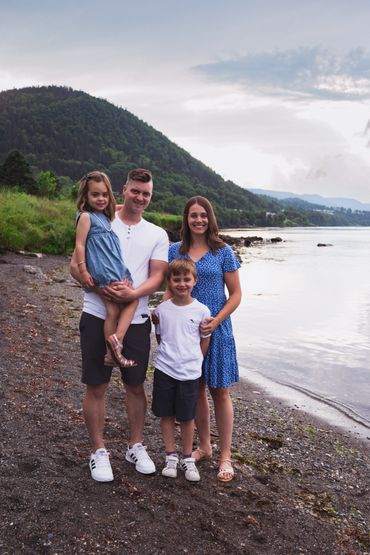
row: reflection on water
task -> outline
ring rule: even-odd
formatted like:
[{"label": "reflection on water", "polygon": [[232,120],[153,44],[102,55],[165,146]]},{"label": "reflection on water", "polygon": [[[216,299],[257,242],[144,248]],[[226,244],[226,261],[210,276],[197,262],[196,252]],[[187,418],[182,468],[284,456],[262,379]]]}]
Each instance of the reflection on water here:
[{"label": "reflection on water", "polygon": [[[241,366],[257,372],[275,381],[307,390],[320,398],[324,398],[360,418],[370,426],[370,255],[370,228],[295,228],[275,230],[253,230],[253,234],[257,234],[265,238],[280,236],[285,242],[246,249],[246,262],[240,270],[243,293],[242,305],[233,316],[234,327]],[[236,236],[252,234],[247,230],[229,233]],[[332,243],[332,247],[316,247],[320,243]]]}]

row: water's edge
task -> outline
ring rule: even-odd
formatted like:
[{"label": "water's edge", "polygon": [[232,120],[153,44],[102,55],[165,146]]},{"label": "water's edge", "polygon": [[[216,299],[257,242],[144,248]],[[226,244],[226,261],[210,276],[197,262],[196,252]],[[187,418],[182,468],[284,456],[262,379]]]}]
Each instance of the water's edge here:
[{"label": "water's edge", "polygon": [[362,439],[370,440],[370,423],[350,409],[329,399],[324,398],[306,389],[272,380],[255,371],[248,370],[244,367],[239,365],[241,379],[247,381],[264,390],[265,393],[281,400],[288,406],[295,407],[324,421],[356,436]]}]

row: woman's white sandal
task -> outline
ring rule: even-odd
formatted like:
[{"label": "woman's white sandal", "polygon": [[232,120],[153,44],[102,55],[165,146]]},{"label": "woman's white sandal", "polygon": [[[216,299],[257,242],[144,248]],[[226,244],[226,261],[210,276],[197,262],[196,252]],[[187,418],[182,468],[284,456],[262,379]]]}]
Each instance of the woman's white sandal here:
[{"label": "woman's white sandal", "polygon": [[222,482],[228,482],[233,480],[234,476],[234,470],[232,466],[232,462],[231,459],[221,459],[219,465],[219,471],[217,475],[217,479]]}]

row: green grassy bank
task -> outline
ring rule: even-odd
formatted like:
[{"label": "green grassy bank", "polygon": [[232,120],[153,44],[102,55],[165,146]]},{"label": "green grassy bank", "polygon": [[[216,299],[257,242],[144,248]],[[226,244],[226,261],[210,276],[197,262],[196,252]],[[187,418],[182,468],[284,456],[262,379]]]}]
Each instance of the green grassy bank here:
[{"label": "green grassy bank", "polygon": [[[34,252],[40,252],[48,254],[69,254],[73,251],[75,238],[75,224],[76,206],[74,201],[67,199],[50,200],[46,198],[29,195],[25,193],[6,189],[0,189],[0,247],[11,251],[24,250]],[[167,229],[176,229],[180,225],[181,217],[177,216],[155,213],[145,213],[145,219]]]}]

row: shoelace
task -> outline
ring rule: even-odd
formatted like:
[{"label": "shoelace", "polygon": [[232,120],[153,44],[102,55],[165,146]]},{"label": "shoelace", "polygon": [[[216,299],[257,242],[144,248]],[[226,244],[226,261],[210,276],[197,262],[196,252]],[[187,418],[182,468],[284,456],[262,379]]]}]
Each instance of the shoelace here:
[{"label": "shoelace", "polygon": [[137,454],[137,456],[141,456],[150,457],[147,454],[146,450],[147,448],[146,446],[140,445],[135,449],[134,454]]},{"label": "shoelace", "polygon": [[166,467],[172,469],[176,469],[177,467],[178,461],[176,460],[167,460],[166,463]]},{"label": "shoelace", "polygon": [[95,455],[95,460],[97,464],[100,462],[104,462],[108,459],[109,453],[107,452],[99,452],[99,453]]}]

